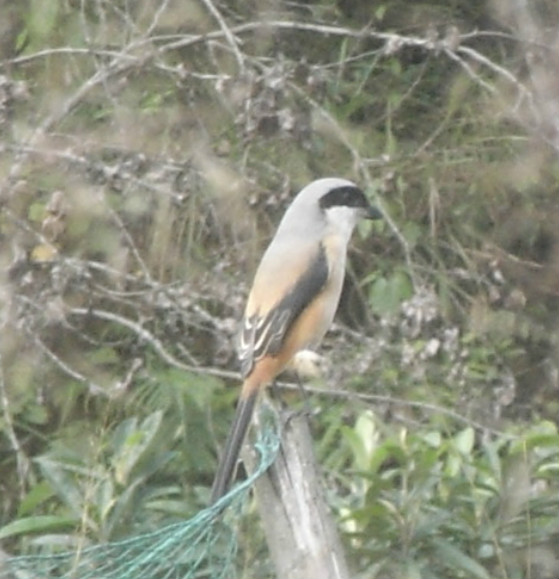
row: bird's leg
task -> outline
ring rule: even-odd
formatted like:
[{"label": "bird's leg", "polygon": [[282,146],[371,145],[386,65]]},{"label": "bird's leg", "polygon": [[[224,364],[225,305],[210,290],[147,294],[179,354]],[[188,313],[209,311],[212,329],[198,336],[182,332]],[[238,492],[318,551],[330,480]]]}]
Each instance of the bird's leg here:
[{"label": "bird's leg", "polygon": [[309,392],[307,391],[301,378],[297,373],[296,377],[297,385],[303,401],[303,408],[301,413],[305,415],[309,418],[312,416],[313,412],[310,400]]},{"label": "bird's leg", "polygon": [[270,394],[271,398],[279,404],[282,411],[287,407],[287,404],[282,393],[282,389],[278,385],[275,379],[270,385]]},{"label": "bird's leg", "polygon": [[272,382],[270,385],[270,396],[279,406],[279,412],[283,425],[287,424],[292,418],[302,415],[309,417],[312,416],[312,409],[309,395],[300,376],[296,373],[295,376],[297,386],[303,401],[303,409],[293,409],[287,402],[285,398],[285,394],[276,381]]}]

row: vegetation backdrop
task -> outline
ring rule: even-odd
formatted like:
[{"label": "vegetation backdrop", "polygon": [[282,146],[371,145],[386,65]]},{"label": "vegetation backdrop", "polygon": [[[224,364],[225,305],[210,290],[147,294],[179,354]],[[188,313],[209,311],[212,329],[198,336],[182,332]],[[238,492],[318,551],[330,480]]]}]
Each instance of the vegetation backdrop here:
[{"label": "vegetation backdrop", "polygon": [[[0,322],[0,541],[9,554],[70,550],[78,539],[100,544],[188,518],[207,504],[218,449],[224,440],[237,394],[234,336],[254,267],[292,195],[313,178],[332,174],[354,179],[387,214],[386,221],[361,226],[351,245],[348,275],[337,320],[322,349],[331,363],[324,378],[311,386],[313,432],[327,496],[345,538],[348,558],[357,576],[367,578],[558,577],[558,301],[559,11],[555,1],[426,0],[316,0],[311,2],[211,0],[1,0],[0,5]],[[254,511],[248,510],[237,566],[241,577],[273,576]]]}]

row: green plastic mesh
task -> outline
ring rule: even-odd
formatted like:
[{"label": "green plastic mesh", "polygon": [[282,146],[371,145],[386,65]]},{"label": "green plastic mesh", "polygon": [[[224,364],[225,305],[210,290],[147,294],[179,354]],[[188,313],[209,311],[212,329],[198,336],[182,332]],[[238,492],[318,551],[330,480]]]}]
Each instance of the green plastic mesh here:
[{"label": "green plastic mesh", "polygon": [[0,579],[179,579],[204,578],[219,579],[230,579],[235,577],[235,560],[238,546],[235,528],[248,497],[248,491],[254,482],[273,462],[278,453],[280,438],[280,427],[277,419],[269,420],[269,413],[260,431],[255,447],[260,456],[258,466],[249,477],[216,503],[200,512],[194,517],[186,521],[169,525],[155,531],[114,542],[85,547],[81,550],[69,551],[59,553],[8,557],[0,562]]}]

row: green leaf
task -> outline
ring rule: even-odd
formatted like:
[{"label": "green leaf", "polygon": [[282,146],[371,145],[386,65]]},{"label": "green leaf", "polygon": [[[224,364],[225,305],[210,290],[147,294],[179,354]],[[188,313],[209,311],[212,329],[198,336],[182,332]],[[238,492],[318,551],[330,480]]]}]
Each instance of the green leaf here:
[{"label": "green leaf", "polygon": [[139,507],[136,501],[138,487],[144,481],[137,477],[132,483],[128,485],[124,491],[119,495],[111,509],[105,522],[103,529],[103,539],[108,541],[119,529],[125,529],[129,524],[129,520],[130,514]]},{"label": "green leaf", "polygon": [[23,49],[26,45],[29,39],[29,31],[27,27],[26,27],[21,30],[21,32],[17,35],[15,47],[17,53],[18,52],[19,52],[23,50]]},{"label": "green leaf", "polygon": [[108,515],[115,503],[115,490],[113,482],[108,476],[106,479],[100,482],[96,490],[95,496],[96,500],[96,504],[100,519],[104,521],[107,519]]},{"label": "green leaf", "polygon": [[182,518],[187,517],[190,513],[184,500],[173,500],[169,499],[167,500],[154,500],[146,503],[146,508],[154,511],[163,513],[167,515],[182,517]]},{"label": "green leaf", "polygon": [[472,452],[475,440],[475,433],[473,428],[467,427],[457,434],[454,438],[454,445],[457,450],[462,454],[468,457]]},{"label": "green leaf", "polygon": [[510,454],[519,453],[524,454],[530,449],[534,449],[539,447],[556,449],[559,448],[559,436],[556,425],[548,421],[543,421],[533,426],[529,431],[525,433],[523,437],[511,443]]},{"label": "green leaf", "polygon": [[480,579],[492,579],[485,568],[472,558],[456,547],[449,542],[441,538],[435,538],[433,542],[440,561],[446,565],[451,570],[462,569],[467,572],[469,577]]},{"label": "green leaf", "polygon": [[114,348],[110,347],[101,347],[96,349],[89,353],[88,357],[93,363],[98,364],[111,364],[119,362],[119,357]]},{"label": "green leaf", "polygon": [[422,230],[420,226],[416,223],[412,222],[406,222],[402,228],[402,233],[409,245],[413,249],[418,243],[421,239],[422,234]]},{"label": "green leaf", "polygon": [[436,431],[431,431],[424,434],[419,433],[419,436],[423,442],[424,442],[429,446],[436,449],[440,447],[442,442],[442,437],[440,432]]},{"label": "green leaf", "polygon": [[40,505],[49,499],[55,494],[51,487],[47,481],[41,481],[33,486],[21,502],[18,509],[18,517],[31,513]]},{"label": "green leaf", "polygon": [[371,286],[369,293],[369,302],[373,310],[377,313],[383,315],[394,315],[398,310],[402,302],[408,299],[412,296],[412,286],[408,275],[402,271],[397,271],[388,277],[381,277],[375,280]]},{"label": "green leaf", "polygon": [[41,202],[35,202],[30,205],[27,214],[29,220],[39,223],[42,221],[45,216],[45,204]]},{"label": "green leaf", "polygon": [[36,459],[43,474],[57,495],[74,513],[78,518],[82,513],[84,497],[81,492],[73,477],[69,475],[64,464],[47,456],[41,456]]},{"label": "green leaf", "polygon": [[379,22],[383,20],[385,14],[387,9],[387,5],[383,4],[382,4],[375,9],[374,14],[375,19],[379,21]]},{"label": "green leaf", "polygon": [[360,444],[358,445],[359,449],[355,456],[358,468],[364,469],[368,466],[370,458],[376,447],[378,442],[379,434],[376,429],[373,412],[367,411],[359,415],[354,428]]},{"label": "green leaf", "polygon": [[115,451],[115,455],[113,458],[113,463],[115,471],[115,478],[118,484],[128,484],[133,469],[153,450],[153,443],[163,425],[163,413],[159,410],[146,417],[140,425],[135,417],[124,421],[117,430],[114,437]]},{"label": "green leaf", "polygon": [[0,528],[0,539],[4,539],[18,535],[51,531],[66,530],[76,525],[77,520],[73,517],[49,515],[43,516],[35,516],[18,519]]},{"label": "green leaf", "polygon": [[40,404],[36,404],[32,403],[27,406],[25,410],[25,419],[30,423],[36,425],[43,425],[47,423],[49,416],[46,408]]}]

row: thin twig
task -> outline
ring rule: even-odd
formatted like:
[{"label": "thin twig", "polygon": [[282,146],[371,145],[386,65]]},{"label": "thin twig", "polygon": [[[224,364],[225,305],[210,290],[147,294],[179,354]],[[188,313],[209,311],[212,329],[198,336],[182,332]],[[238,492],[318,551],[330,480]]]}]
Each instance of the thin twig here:
[{"label": "thin twig", "polygon": [[149,38],[152,34],[157,26],[163,14],[167,8],[169,4],[170,0],[163,0],[160,5],[156,11],[151,23],[142,36],[145,38]]},{"label": "thin twig", "polygon": [[115,323],[127,328],[132,331],[142,340],[149,344],[162,359],[170,365],[188,372],[200,374],[206,374],[222,378],[239,380],[240,375],[236,372],[228,371],[215,368],[189,365],[184,363],[168,352],[159,339],[140,324],[120,315],[105,310],[81,308],[72,308],[68,310],[69,315],[89,316]]},{"label": "thin twig", "polygon": [[234,54],[241,72],[243,72],[245,68],[243,55],[238,46],[238,42],[232,31],[227,24],[224,19],[211,0],[202,0],[205,5],[217,21],[222,31]]},{"label": "thin twig", "polygon": [[31,338],[40,350],[66,374],[75,380],[87,386],[89,392],[94,395],[103,394],[107,394],[107,389],[101,386],[93,381],[70,366],[49,348],[46,345],[35,332],[30,332]]},{"label": "thin twig", "polygon": [[[344,390],[330,389],[305,385],[305,390],[313,395],[322,396],[339,399],[352,400],[356,399],[368,403],[375,404],[382,403],[394,405],[401,405],[419,409],[438,414],[446,415],[457,421],[470,426],[480,431],[488,432],[494,435],[516,440],[521,437],[517,435],[493,428],[484,424],[466,417],[451,409],[434,404],[397,398],[388,395],[368,394]],[[300,386],[297,384],[282,382],[276,384],[283,389],[292,390],[299,390]]]},{"label": "thin twig", "polygon": [[444,53],[452,60],[458,63],[466,72],[471,79],[475,82],[481,86],[488,92],[493,95],[497,92],[494,86],[488,83],[477,74],[468,63],[453,51],[445,48]]}]

